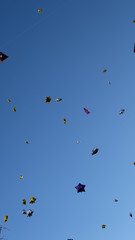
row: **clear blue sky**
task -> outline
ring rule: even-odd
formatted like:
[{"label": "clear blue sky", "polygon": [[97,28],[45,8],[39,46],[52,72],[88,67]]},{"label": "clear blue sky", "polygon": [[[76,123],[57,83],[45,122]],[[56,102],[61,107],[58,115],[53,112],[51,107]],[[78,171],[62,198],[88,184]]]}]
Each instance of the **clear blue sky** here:
[{"label": "clear blue sky", "polygon": [[[135,26],[132,22],[135,17],[135,1],[131,0],[108,1],[80,0],[52,0],[48,1],[38,0],[26,0],[20,1],[10,0],[0,2],[0,28],[1,32],[0,43],[0,50],[10,57],[0,65],[0,163],[0,181],[1,185],[0,200],[0,223],[10,229],[1,234],[11,240],[37,239],[62,240],[69,238],[76,240],[101,240],[110,239],[134,240],[135,236],[135,168],[132,164],[135,160],[134,152],[135,136],[134,132],[135,118],[135,56],[133,49],[135,38]],[[79,182],[86,185],[86,193],[77,193],[75,187]],[[29,218],[21,214],[23,208],[34,210],[33,217]],[[29,199],[34,196],[38,200],[33,206],[28,205]],[[45,97],[50,95],[52,99],[51,104],[44,104]],[[99,151],[97,155],[91,156],[91,149],[98,147]],[[83,106],[91,112],[88,116],[84,113]],[[63,98],[62,102],[55,104],[55,98]],[[118,111],[125,107],[125,113],[120,116]],[[27,206],[23,206],[21,202],[24,197],[27,201]],[[9,216],[8,222],[4,224],[3,219],[5,215]],[[42,14],[37,13],[38,8],[43,8]],[[63,118],[67,118],[67,124],[63,125]],[[23,181],[19,179],[20,173],[24,176]],[[133,212],[133,218],[129,218],[129,212]],[[101,224],[106,224],[106,229],[101,228]],[[119,199],[118,203],[114,203],[114,198]],[[107,73],[103,74],[104,68],[108,69]],[[9,105],[7,101],[9,97],[12,101]],[[25,140],[29,140],[29,145],[25,145]],[[16,113],[11,109],[16,106]],[[107,82],[111,80],[111,86]],[[76,143],[80,138],[80,144]]]}]

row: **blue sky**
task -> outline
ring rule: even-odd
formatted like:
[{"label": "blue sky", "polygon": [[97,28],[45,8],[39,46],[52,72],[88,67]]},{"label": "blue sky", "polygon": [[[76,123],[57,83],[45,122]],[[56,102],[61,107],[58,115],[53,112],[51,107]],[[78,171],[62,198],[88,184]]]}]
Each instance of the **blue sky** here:
[{"label": "blue sky", "polygon": [[[0,223],[10,229],[1,233],[8,239],[18,240],[43,238],[52,240],[57,239],[61,240],[71,238],[75,240],[86,240],[91,239],[98,240],[111,239],[134,240],[135,230],[135,187],[134,149],[135,138],[134,133],[135,116],[134,111],[135,67],[135,56],[133,52],[135,37],[135,26],[132,22],[135,17],[135,2],[131,0],[127,1],[123,0],[116,1],[68,0],[49,1],[37,0],[23,1],[7,0],[1,2],[0,26],[1,26],[0,50],[10,57],[0,65],[1,76],[0,85],[0,106],[1,110],[0,129],[0,160],[1,164],[0,173],[1,190],[0,207]],[[86,192],[77,194],[75,187],[79,182],[86,185]],[[21,214],[23,208],[34,210],[33,218],[29,218]],[[98,147],[99,151],[97,155],[91,156],[91,149]],[[37,198],[36,203],[30,207],[29,200],[33,196]],[[45,104],[45,97],[50,95],[52,99],[50,104]],[[4,224],[3,220],[5,215],[9,216],[8,222]],[[21,202],[25,197],[28,205],[23,206]],[[62,98],[61,103],[55,103],[55,98]],[[84,107],[90,111],[89,115],[84,114]],[[126,112],[120,116],[119,112],[122,107]],[[63,118],[67,118],[67,124],[63,125]],[[40,14],[36,13],[39,8],[44,11]],[[22,182],[19,178],[20,173],[24,176]],[[106,224],[106,229],[101,228],[101,224]],[[129,217],[129,212],[133,212],[133,218]],[[116,197],[120,201],[117,203],[113,202]],[[108,69],[107,73],[103,74],[103,69]],[[25,140],[29,140],[29,145],[25,145]],[[16,113],[11,109],[16,106]],[[6,102],[9,97],[12,103]],[[76,143],[80,138],[80,144]]]}]

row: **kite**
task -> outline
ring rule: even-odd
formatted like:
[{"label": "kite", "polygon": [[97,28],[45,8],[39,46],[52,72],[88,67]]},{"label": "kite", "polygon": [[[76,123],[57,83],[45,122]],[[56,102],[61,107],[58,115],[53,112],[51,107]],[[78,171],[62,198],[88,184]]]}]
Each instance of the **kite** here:
[{"label": "kite", "polygon": [[77,140],[77,144],[80,144],[80,140]]},{"label": "kite", "polygon": [[22,202],[22,204],[26,205],[26,199],[23,199]]},{"label": "kite", "polygon": [[45,101],[46,103],[50,103],[51,101],[51,97],[49,96],[47,97],[46,97]]},{"label": "kite", "polygon": [[108,81],[108,84],[111,85],[111,83],[112,82]]},{"label": "kite", "polygon": [[133,216],[131,212],[130,215],[131,219]]},{"label": "kite", "polygon": [[30,204],[31,204],[35,203],[36,199],[37,198],[32,197],[31,199],[30,197]]},{"label": "kite", "polygon": [[107,69],[104,69],[103,72],[106,73],[107,71]]},{"label": "kite", "polygon": [[64,124],[66,124],[66,119],[64,117],[63,120]]},{"label": "kite", "polygon": [[1,63],[8,58],[8,56],[1,52],[0,53],[0,63]]},{"label": "kite", "polygon": [[23,209],[22,212],[22,214],[27,214],[26,210]]},{"label": "kite", "polygon": [[135,52],[135,42],[134,44],[134,54]]},{"label": "kite", "polygon": [[27,211],[23,209],[22,211],[22,215],[23,214],[27,215],[27,217],[31,217],[33,215],[34,211],[31,210],[31,209]]},{"label": "kite", "polygon": [[133,162],[133,165],[135,165],[135,162]]},{"label": "kite", "polygon": [[13,106],[13,111],[16,112],[16,108],[14,107]]},{"label": "kite", "polygon": [[33,215],[34,211],[32,211],[31,209],[27,211],[27,217],[31,217]]},{"label": "kite", "polygon": [[38,8],[38,13],[41,13],[42,11],[41,7],[39,10]]},{"label": "kite", "polygon": [[105,229],[106,227],[105,223],[104,225],[103,223],[102,228]]},{"label": "kite", "polygon": [[135,20],[132,20],[132,23],[135,23]]},{"label": "kite", "polygon": [[23,179],[23,175],[20,175],[20,179]]},{"label": "kite", "polygon": [[85,107],[84,110],[87,115],[90,113]]},{"label": "kite", "polygon": [[125,109],[121,109],[119,112],[120,116],[121,115],[125,112]]},{"label": "kite", "polygon": [[8,100],[9,104],[11,101],[9,98]]},{"label": "kite", "polygon": [[91,155],[95,155],[99,150],[100,149],[96,148],[92,150]]},{"label": "kite", "polygon": [[55,102],[59,102],[63,100],[61,98],[57,98],[56,100],[55,98]]},{"label": "kite", "polygon": [[77,189],[77,193],[81,192],[85,192],[85,186],[87,186],[80,183],[75,187]]},{"label": "kite", "polygon": [[118,202],[118,199],[114,199],[115,202]]},{"label": "kite", "polygon": [[28,144],[29,144],[28,140],[26,140],[25,143]]},{"label": "kite", "polygon": [[8,218],[7,214],[4,218],[4,222],[7,222]]}]

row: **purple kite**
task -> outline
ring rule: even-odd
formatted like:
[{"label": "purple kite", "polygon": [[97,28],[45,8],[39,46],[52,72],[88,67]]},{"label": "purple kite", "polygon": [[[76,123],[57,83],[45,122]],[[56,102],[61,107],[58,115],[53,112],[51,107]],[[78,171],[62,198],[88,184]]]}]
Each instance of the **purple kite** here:
[{"label": "purple kite", "polygon": [[8,58],[8,56],[1,52],[0,53],[0,63],[1,63]]},{"label": "purple kite", "polygon": [[87,115],[90,113],[85,107],[84,110]]},{"label": "purple kite", "polygon": [[85,192],[85,186],[87,186],[80,183],[75,187],[77,189],[77,193],[81,192]]}]

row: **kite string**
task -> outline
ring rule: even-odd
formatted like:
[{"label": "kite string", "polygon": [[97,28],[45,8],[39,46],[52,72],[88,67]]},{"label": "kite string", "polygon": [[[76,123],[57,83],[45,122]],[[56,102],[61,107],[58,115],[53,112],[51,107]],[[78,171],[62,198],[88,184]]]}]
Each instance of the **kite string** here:
[{"label": "kite string", "polygon": [[[37,26],[45,20],[43,19],[45,19],[55,14],[58,9],[60,9],[65,3],[66,2],[63,3],[58,7],[51,13],[47,15],[44,15],[44,18],[37,22],[32,25],[31,25],[25,29],[25,30],[21,32],[12,39],[6,42],[3,46],[6,46],[10,44],[22,36],[26,33],[33,29]],[[73,0],[68,0],[71,1]]]}]

